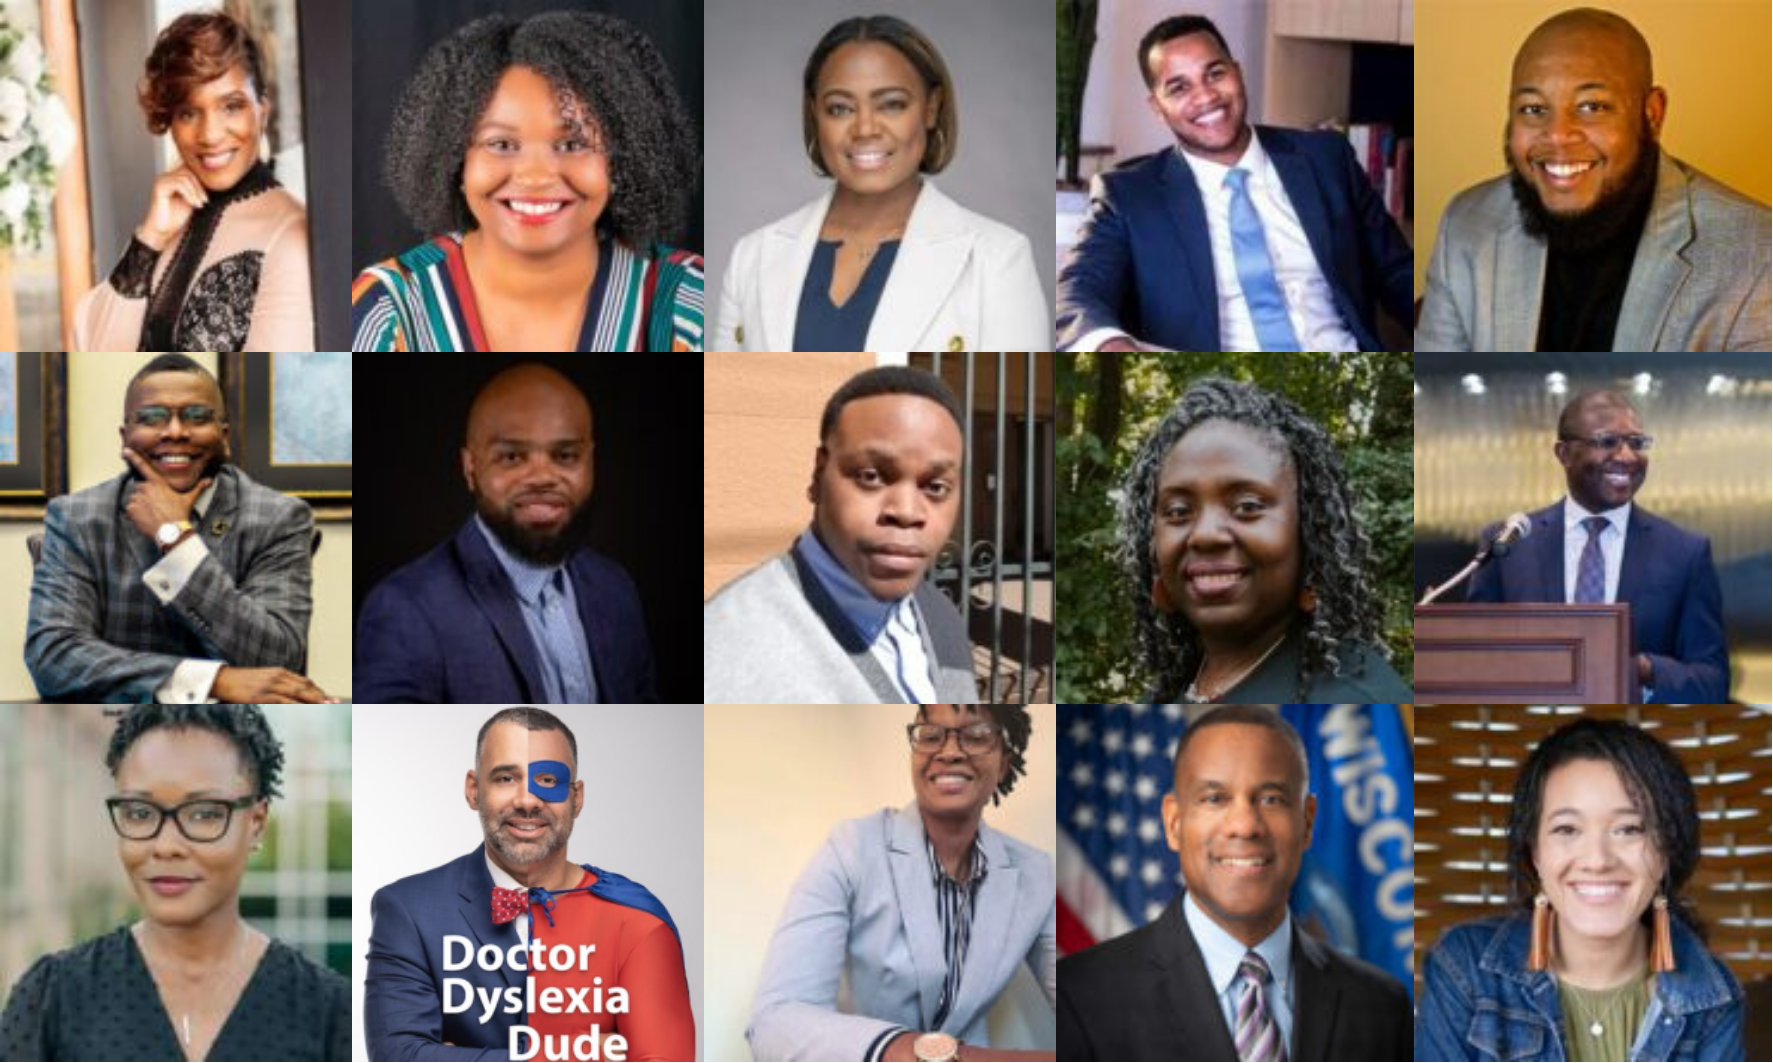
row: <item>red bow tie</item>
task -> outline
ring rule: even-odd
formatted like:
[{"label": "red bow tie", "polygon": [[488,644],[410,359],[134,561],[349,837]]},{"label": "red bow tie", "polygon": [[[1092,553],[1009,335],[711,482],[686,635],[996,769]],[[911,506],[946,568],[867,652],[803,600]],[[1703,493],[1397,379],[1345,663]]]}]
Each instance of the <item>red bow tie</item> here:
[{"label": "red bow tie", "polygon": [[495,886],[491,897],[491,912],[494,925],[499,925],[513,921],[528,910],[529,905],[528,892],[522,889],[507,889]]}]

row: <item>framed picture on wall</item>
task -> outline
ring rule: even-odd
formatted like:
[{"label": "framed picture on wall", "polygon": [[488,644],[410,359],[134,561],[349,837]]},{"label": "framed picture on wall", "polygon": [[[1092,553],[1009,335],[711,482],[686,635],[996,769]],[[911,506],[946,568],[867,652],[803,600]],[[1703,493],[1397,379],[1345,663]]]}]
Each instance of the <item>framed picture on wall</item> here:
[{"label": "framed picture on wall", "polygon": [[259,352],[223,354],[221,380],[229,412],[231,449],[235,464],[260,483],[315,504],[318,515],[329,515],[320,506],[349,506],[351,500],[352,450],[352,355],[348,352]]},{"label": "framed picture on wall", "polygon": [[67,376],[65,353],[0,352],[0,518],[40,520],[48,500],[67,491]]}]

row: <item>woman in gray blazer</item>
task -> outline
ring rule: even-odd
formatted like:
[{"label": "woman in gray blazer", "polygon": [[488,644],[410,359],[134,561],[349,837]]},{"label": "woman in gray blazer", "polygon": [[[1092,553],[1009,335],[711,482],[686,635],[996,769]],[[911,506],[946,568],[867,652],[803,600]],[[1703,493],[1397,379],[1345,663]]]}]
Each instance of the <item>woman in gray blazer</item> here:
[{"label": "woman in gray blazer", "polygon": [[1032,724],[1027,709],[1018,706],[928,705],[907,728],[914,802],[840,823],[796,882],[768,949],[747,1035],[756,1060],[1053,1060],[1053,1053],[989,1049],[986,1016],[1021,964],[1027,963],[1052,1005],[1056,989],[1055,877],[1051,856],[982,823],[983,808],[1009,794],[1021,774]]}]

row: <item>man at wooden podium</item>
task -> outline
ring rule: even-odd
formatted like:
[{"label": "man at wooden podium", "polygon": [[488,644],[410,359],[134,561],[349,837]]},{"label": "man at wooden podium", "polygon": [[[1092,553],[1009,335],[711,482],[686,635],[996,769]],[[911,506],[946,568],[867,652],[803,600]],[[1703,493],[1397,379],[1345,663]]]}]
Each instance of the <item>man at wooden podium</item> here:
[{"label": "man at wooden podium", "polygon": [[[1469,587],[1468,602],[1508,602],[1629,603],[1636,668],[1645,703],[1722,703],[1728,698],[1729,663],[1722,623],[1721,595],[1708,537],[1683,529],[1632,504],[1647,475],[1653,438],[1642,429],[1638,412],[1626,397],[1610,390],[1579,394],[1562,409],[1554,452],[1567,473],[1568,497],[1531,515],[1532,532],[1509,553],[1481,568]],[[1498,531],[1492,526],[1483,532],[1486,541]]]}]

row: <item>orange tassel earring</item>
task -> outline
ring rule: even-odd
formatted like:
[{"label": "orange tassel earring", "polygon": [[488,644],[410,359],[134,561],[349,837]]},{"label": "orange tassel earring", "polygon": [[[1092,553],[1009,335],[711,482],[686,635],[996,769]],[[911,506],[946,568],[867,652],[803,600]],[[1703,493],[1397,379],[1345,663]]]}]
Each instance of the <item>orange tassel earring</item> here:
[{"label": "orange tassel earring", "polygon": [[1675,970],[1670,923],[1669,902],[1665,895],[1658,894],[1653,903],[1652,941],[1651,946],[1651,967],[1655,972],[1662,973]]},{"label": "orange tassel earring", "polygon": [[1534,897],[1534,906],[1529,953],[1526,967],[1531,971],[1543,971],[1549,968],[1552,930],[1552,912],[1549,899],[1542,891]]},{"label": "orange tassel earring", "polygon": [[1318,604],[1318,597],[1315,591],[1309,586],[1304,586],[1298,594],[1298,607],[1300,611],[1306,614],[1314,613]]}]

